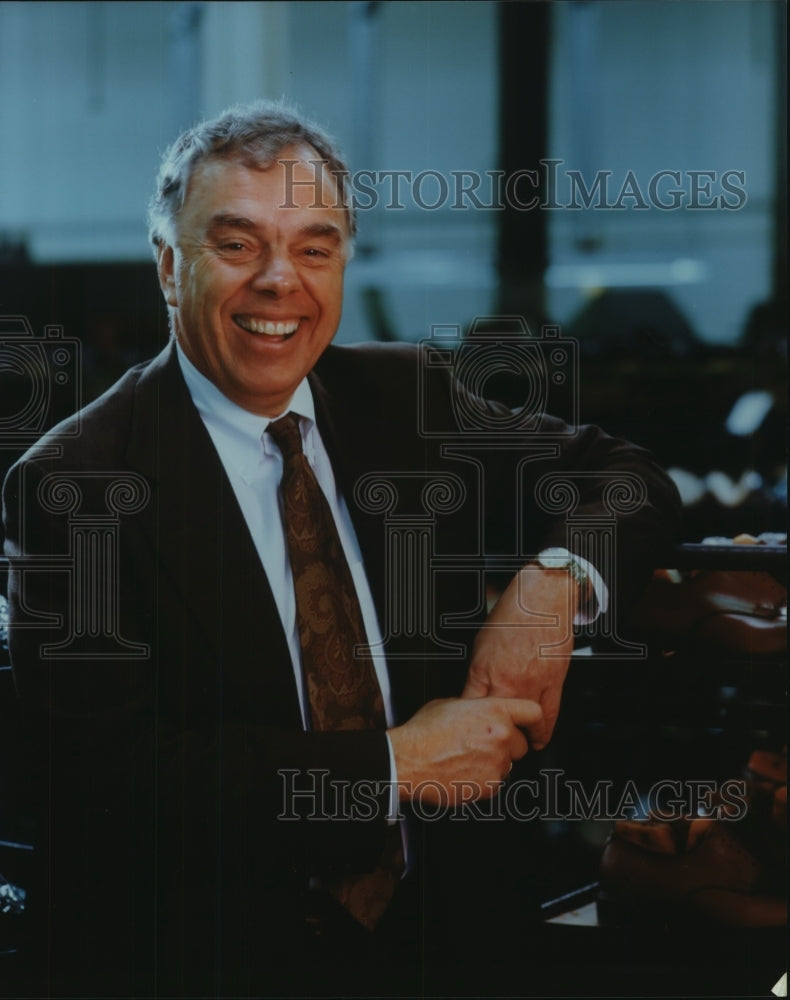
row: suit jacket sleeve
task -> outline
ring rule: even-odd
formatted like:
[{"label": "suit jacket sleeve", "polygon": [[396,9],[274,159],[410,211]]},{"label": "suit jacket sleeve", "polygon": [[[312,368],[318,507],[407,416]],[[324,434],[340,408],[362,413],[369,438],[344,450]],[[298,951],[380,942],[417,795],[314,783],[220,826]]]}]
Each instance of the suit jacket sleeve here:
[{"label": "suit jacket sleeve", "polygon": [[[448,473],[463,482],[464,500],[455,510],[435,515],[437,554],[457,558],[459,573],[437,575],[437,587],[447,586],[451,593],[438,606],[450,612],[466,609],[456,598],[466,555],[484,555],[494,566],[498,557],[529,559],[548,546],[573,547],[574,533],[588,527],[594,537],[613,539],[613,545],[577,554],[588,557],[602,574],[622,624],[652,570],[664,559],[679,530],[681,506],[675,485],[646,450],[591,425],[573,427],[543,412],[511,411],[504,404],[473,394],[468,381],[457,378],[452,364],[429,348],[417,350],[405,345],[329,349],[318,369],[330,392],[341,375],[354,387],[354,411],[374,415],[363,423],[349,407],[335,407],[335,435],[339,441],[355,440],[354,454],[366,457],[348,470],[344,484],[347,498],[366,474],[378,468],[382,478],[392,480],[400,494],[393,516],[425,512],[420,489],[434,476]],[[357,511],[359,534],[366,538],[371,517]],[[380,607],[386,607],[385,583],[379,579]]]}]

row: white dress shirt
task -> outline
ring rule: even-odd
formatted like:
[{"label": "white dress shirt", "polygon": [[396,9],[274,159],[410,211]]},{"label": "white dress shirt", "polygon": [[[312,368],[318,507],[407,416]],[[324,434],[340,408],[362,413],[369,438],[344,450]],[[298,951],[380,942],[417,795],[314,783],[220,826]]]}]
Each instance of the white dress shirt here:
[{"label": "white dress shirt", "polygon": [[[288,643],[303,721],[307,728],[309,716],[302,670],[292,573],[287,547],[279,485],[282,477],[283,461],[280,450],[265,429],[276,419],[255,415],[229,400],[213,383],[197,370],[177,344],[178,358],[189,392],[206,427],[229,479],[268,579]],[[345,502],[337,487],[330,460],[315,420],[315,408],[309,384],[304,379],[298,386],[286,412],[298,413],[304,453],[328,502],[355,585],[368,642],[373,650],[373,664],[383,697],[387,726],[394,724],[389,678],[383,653],[381,632],[354,528]]]}]

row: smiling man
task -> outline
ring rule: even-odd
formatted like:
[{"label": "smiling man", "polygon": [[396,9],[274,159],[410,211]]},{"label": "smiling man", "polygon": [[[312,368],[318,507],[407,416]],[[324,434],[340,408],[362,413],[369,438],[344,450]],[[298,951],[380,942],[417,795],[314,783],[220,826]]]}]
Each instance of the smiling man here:
[{"label": "smiling man", "polygon": [[[43,800],[38,938],[42,975],[50,992],[105,995],[379,995],[403,984],[424,985],[430,967],[489,970],[480,942],[494,933],[496,908],[481,921],[466,891],[482,858],[459,824],[404,822],[405,814],[497,796],[515,761],[550,740],[573,642],[572,623],[595,614],[615,588],[631,594],[673,531],[677,510],[673,487],[645,453],[594,428],[573,429],[543,414],[540,428],[555,443],[531,455],[518,509],[481,507],[481,475],[494,498],[512,495],[512,447],[464,462],[421,433],[421,406],[453,435],[457,402],[465,393],[445,364],[426,369],[421,398],[418,353],[407,345],[330,347],[341,317],[344,269],[351,256],[356,223],[344,182],[348,171],[326,134],[279,105],[238,107],[185,133],[165,154],[150,212],[150,231],[173,337],[158,358],[137,367],[75,419],[54,429],[13,468],[4,487],[6,550],[13,564],[11,652],[18,687],[31,719]],[[437,545],[461,567],[434,579],[421,613],[432,618],[427,628],[387,629],[406,579],[393,581],[391,540],[385,522],[387,487],[368,489],[371,473],[398,480],[403,511],[422,513],[433,481],[458,490],[459,503],[441,505]],[[566,524],[534,499],[540,476],[572,470],[582,475],[578,512],[597,512],[611,475],[640,477],[645,500],[618,519],[621,558],[610,580],[563,548]],[[478,555],[477,538],[497,545],[507,520],[517,520],[527,559],[486,621],[479,571],[463,572],[463,557]],[[474,400],[495,418],[507,412],[499,403]]]},{"label": "smiling man", "polygon": [[213,158],[199,164],[190,179],[187,199],[175,221],[172,244],[158,238],[157,252],[160,281],[171,315],[174,333],[189,360],[232,401],[244,409],[262,416],[276,416],[285,411],[297,385],[311,370],[332,339],[340,322],[343,292],[343,275],[352,246],[348,215],[339,200],[334,179],[321,164],[317,151],[303,144],[279,150],[277,161],[264,169],[242,161]]}]

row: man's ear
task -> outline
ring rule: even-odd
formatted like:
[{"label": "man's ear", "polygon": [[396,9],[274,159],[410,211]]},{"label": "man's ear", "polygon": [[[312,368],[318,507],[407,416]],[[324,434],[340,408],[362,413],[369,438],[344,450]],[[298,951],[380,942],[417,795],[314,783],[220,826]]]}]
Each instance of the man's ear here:
[{"label": "man's ear", "polygon": [[177,307],[178,303],[174,269],[174,252],[172,247],[162,240],[157,247],[157,267],[160,286],[168,306]]}]

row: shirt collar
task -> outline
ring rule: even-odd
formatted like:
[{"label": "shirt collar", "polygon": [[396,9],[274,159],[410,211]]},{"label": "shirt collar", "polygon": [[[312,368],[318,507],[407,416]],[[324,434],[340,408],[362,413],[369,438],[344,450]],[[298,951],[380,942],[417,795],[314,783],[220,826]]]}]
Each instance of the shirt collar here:
[{"label": "shirt collar", "polygon": [[[177,358],[191,397],[201,417],[211,431],[232,447],[234,454],[251,449],[260,458],[262,441],[265,454],[280,454],[270,437],[264,433],[269,424],[278,418],[257,415],[239,406],[223,394],[218,387],[199,371],[187,357],[180,345],[176,340]],[[304,440],[309,441],[315,426],[315,406],[309,383],[305,377],[298,385],[288,405],[282,413],[295,412],[299,417]]]}]

